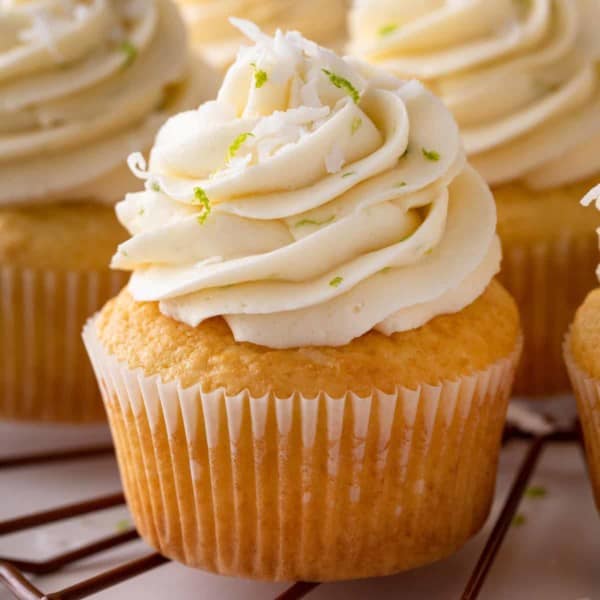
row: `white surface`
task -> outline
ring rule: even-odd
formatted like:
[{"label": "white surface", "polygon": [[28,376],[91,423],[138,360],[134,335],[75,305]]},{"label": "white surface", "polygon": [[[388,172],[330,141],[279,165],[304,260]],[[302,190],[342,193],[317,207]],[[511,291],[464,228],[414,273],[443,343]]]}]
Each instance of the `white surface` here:
[{"label": "white surface", "polygon": [[[545,498],[524,500],[519,510],[526,518],[524,525],[511,528],[481,595],[482,600],[572,600],[600,598],[600,521],[594,506],[580,451],[576,446],[555,444],[547,448],[531,483],[544,486],[548,492]],[[411,572],[382,579],[321,585],[308,595],[309,600],[333,599],[356,600],[365,598],[415,600],[443,600],[459,598],[496,516],[525,448],[521,442],[513,442],[503,452],[494,513],[483,532],[451,559]],[[0,519],[114,492],[120,487],[113,459],[98,459],[0,471]],[[97,600],[147,600],[258,599],[273,598],[286,589],[286,585],[233,580],[196,571],[171,563],[95,595]],[[126,509],[119,507],[22,533],[0,538],[0,555],[42,558],[114,532],[128,515]],[[102,428],[45,428],[0,424],[0,456],[27,451],[104,442],[109,434]],[[135,542],[75,564],[57,574],[37,579],[34,583],[45,592],[54,591],[151,551],[141,542]],[[0,600],[8,600],[12,597],[0,585]]]}]

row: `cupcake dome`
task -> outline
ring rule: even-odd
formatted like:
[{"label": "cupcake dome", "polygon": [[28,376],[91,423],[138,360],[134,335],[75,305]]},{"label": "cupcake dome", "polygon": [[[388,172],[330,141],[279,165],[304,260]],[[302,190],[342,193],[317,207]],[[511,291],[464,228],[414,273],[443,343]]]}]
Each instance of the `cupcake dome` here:
[{"label": "cupcake dome", "polygon": [[86,318],[125,283],[125,276],[107,270],[111,246],[125,239],[125,232],[114,217],[112,205],[137,183],[125,164],[132,148],[149,148],[159,127],[171,113],[196,105],[216,87],[216,76],[199,61],[189,61],[183,22],[171,0],[116,1],[102,0],[73,2],[31,0],[6,4],[0,16],[0,176],[2,183],[0,194],[0,330],[4,333],[5,353],[15,357],[0,367],[0,383],[3,387],[0,415],[7,418],[82,421],[103,419],[103,412],[78,334]]},{"label": "cupcake dome", "polygon": [[147,165],[140,153],[129,158],[132,168],[145,182],[145,191],[129,194],[116,210],[132,237],[114,255],[113,267],[134,271],[129,286],[86,326],[84,336],[105,399],[129,501],[141,534],[160,551],[187,564],[223,573],[270,579],[327,580],[385,574],[427,563],[453,552],[480,527],[488,514],[506,406],[519,349],[519,319],[512,297],[493,279],[501,262],[493,198],[482,178],[466,164],[456,125],[444,105],[416,81],[405,82],[350,58],[343,59],[294,32],[267,36],[251,23],[234,21],[255,44],[242,50],[227,74],[216,100],[168,120],[158,135]]},{"label": "cupcake dome", "polygon": [[[526,349],[516,389],[525,393],[550,393],[566,389],[566,376],[561,357],[561,340],[576,307],[594,284],[591,274],[596,252],[594,228],[600,224],[600,218],[587,215],[577,203],[600,171],[597,149],[600,145],[600,79],[596,64],[600,50],[592,24],[600,17],[598,4],[587,0],[535,0],[527,3],[497,0],[487,2],[437,3],[391,2],[384,0],[357,0],[350,17],[352,51],[403,76],[419,77],[445,101],[457,120],[470,161],[491,184],[497,200],[499,216],[498,230],[503,243],[505,260],[501,277],[518,301],[524,321]],[[587,221],[587,227],[579,228],[577,224]]]},{"label": "cupcake dome", "polygon": [[327,46],[342,47],[346,36],[346,0],[327,0],[326,10],[320,0],[177,0],[188,25],[192,41],[209,63],[219,69],[225,69],[234,61],[239,48],[245,39],[229,22],[230,17],[243,18],[254,22],[267,32],[274,33],[277,28],[282,26],[299,31],[308,37]]}]

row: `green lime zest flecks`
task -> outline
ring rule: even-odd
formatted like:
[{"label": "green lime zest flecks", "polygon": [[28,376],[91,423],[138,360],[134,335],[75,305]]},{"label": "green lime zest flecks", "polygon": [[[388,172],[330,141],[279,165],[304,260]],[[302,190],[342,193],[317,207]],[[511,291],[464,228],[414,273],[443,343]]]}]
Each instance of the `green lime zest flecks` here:
[{"label": "green lime zest flecks", "polygon": [[127,519],[122,519],[115,524],[115,530],[120,533],[122,533],[128,531],[132,528],[132,526],[131,522]]},{"label": "green lime zest flecks", "polygon": [[525,497],[533,499],[537,499],[545,497],[547,494],[547,489],[542,486],[530,486],[525,493]]},{"label": "green lime zest flecks", "polygon": [[227,162],[229,162],[237,153],[242,145],[246,142],[249,137],[254,137],[254,134],[249,132],[238,135],[228,148],[227,157]]},{"label": "green lime zest flecks", "polygon": [[203,189],[199,187],[194,187],[194,194],[193,205],[200,205],[203,211],[197,216],[197,220],[199,224],[203,225],[206,221],[211,212],[211,206],[210,202],[206,193]]},{"label": "green lime zest flecks", "polygon": [[351,126],[351,134],[354,135],[362,125],[363,121],[360,117],[357,117],[353,119]]},{"label": "green lime zest flecks", "polygon": [[124,62],[122,66],[123,68],[127,68],[132,65],[135,61],[138,55],[138,50],[136,46],[129,40],[125,40],[120,44],[119,49],[125,56]]},{"label": "green lime zest flecks", "polygon": [[350,81],[328,70],[323,68],[322,71],[328,77],[330,81],[336,88],[344,90],[353,100],[357,105],[360,100],[360,94],[358,90],[354,87]]},{"label": "green lime zest flecks", "polygon": [[378,34],[379,36],[384,37],[393,33],[397,31],[399,25],[395,24],[387,24],[382,26],[378,29]]},{"label": "green lime zest flecks", "polygon": [[513,518],[512,525],[518,527],[524,525],[526,521],[526,518],[524,514],[520,513]]},{"label": "green lime zest flecks", "polygon": [[407,184],[407,182],[405,181],[401,181],[394,185],[395,188],[401,188],[406,186]]},{"label": "green lime zest flecks", "polygon": [[155,181],[153,181],[150,186],[153,192],[160,192],[161,190],[160,185]]},{"label": "green lime zest flecks", "polygon": [[335,220],[335,215],[333,215],[328,218],[321,221],[310,219],[303,219],[297,222],[295,225],[296,228],[309,225],[314,226],[321,226],[329,224]]},{"label": "green lime zest flecks", "polygon": [[254,70],[254,83],[256,88],[260,90],[268,80],[268,76],[267,72],[257,67],[256,63],[252,62],[251,65]]},{"label": "green lime zest flecks", "polygon": [[343,174],[342,173],[342,178],[345,178],[353,175],[356,173],[353,171],[349,172],[347,172]]},{"label": "green lime zest flecks", "polygon": [[429,150],[425,148],[422,148],[422,152],[424,157],[428,160],[435,162],[439,161],[440,159],[440,155],[437,151],[433,150]]},{"label": "green lime zest flecks", "polygon": [[330,286],[335,288],[339,287],[342,283],[343,282],[343,278],[339,276],[333,278],[329,283]]}]

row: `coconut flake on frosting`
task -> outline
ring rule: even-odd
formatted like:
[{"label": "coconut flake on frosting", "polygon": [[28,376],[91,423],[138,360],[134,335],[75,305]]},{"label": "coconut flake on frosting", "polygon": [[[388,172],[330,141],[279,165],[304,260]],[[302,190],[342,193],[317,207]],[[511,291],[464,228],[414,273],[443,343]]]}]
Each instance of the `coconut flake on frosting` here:
[{"label": "coconut flake on frosting", "polygon": [[437,315],[458,311],[477,299],[500,267],[500,246],[495,235],[496,215],[492,195],[482,178],[466,164],[456,124],[446,107],[417,81],[401,81],[351,58],[342,58],[292,32],[267,36],[251,23],[233,21],[255,44],[244,48],[228,72],[216,100],[171,118],[159,131],[148,165],[139,153],[129,159],[135,173],[145,181],[146,191],[130,194],[117,207],[117,215],[133,236],[114,255],[112,267],[134,271],[128,288],[138,301],[158,301],[162,312],[193,327],[214,316],[224,316],[236,339],[279,348],[316,345],[343,345],[374,328],[387,335],[419,327]]},{"label": "coconut flake on frosting", "polygon": [[191,70],[188,58],[184,26],[171,0],[24,0],[17,2],[4,2],[0,15],[2,38],[0,59],[0,204],[89,198],[113,203],[135,182],[124,166],[125,158],[134,148],[149,148],[155,134],[168,115],[194,105],[214,90],[214,80],[209,70],[199,63]]},{"label": "coconut flake on frosting", "polygon": [[492,185],[519,178],[533,188],[553,187],[592,176],[600,167],[600,109],[600,79],[596,63],[600,55],[600,44],[594,25],[600,18],[600,4],[595,0],[479,0],[414,2],[410,0],[357,0],[350,16],[351,48],[356,54],[406,77],[419,77],[445,101],[459,123],[467,152],[475,166]]}]

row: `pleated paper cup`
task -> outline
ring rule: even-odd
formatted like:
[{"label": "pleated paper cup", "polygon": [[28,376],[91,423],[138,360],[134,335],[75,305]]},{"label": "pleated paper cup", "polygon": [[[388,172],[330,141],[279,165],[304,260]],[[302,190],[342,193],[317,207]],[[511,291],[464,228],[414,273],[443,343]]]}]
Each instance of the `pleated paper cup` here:
[{"label": "pleated paper cup", "polygon": [[597,286],[595,272],[598,261],[598,246],[596,233],[590,228],[589,235],[563,233],[552,240],[518,243],[503,239],[503,262],[499,279],[515,299],[519,307],[524,335],[524,351],[515,382],[515,394],[533,396],[557,394],[567,392],[570,388],[568,375],[563,359],[563,340],[577,309],[590,291]]},{"label": "pleated paper cup", "polygon": [[362,397],[349,391],[337,399],[322,393],[310,398],[297,393],[283,399],[272,394],[252,398],[247,391],[231,397],[222,390],[206,391],[199,384],[188,388],[128,368],[105,350],[97,335],[93,320],[84,329],[84,340],[96,371],[111,425],[126,496],[140,534],[162,554],[191,566],[223,574],[273,580],[307,580],[322,581],[386,575],[434,561],[454,552],[482,526],[488,514],[493,495],[502,430],[520,345],[512,354],[483,371],[435,386],[424,385],[415,390],[399,387],[393,394],[377,391]]},{"label": "pleated paper cup", "polygon": [[0,418],[18,420],[84,423],[106,420],[100,395],[79,333],[87,319],[124,286],[126,279],[124,274],[107,270],[83,272],[26,269],[0,265],[0,345],[1,349],[0,372]]},{"label": "pleated paper cup", "polygon": [[594,378],[579,366],[571,350],[570,335],[567,335],[564,342],[564,357],[577,402],[578,409],[585,445],[588,467],[597,506],[600,512],[600,380]]}]

